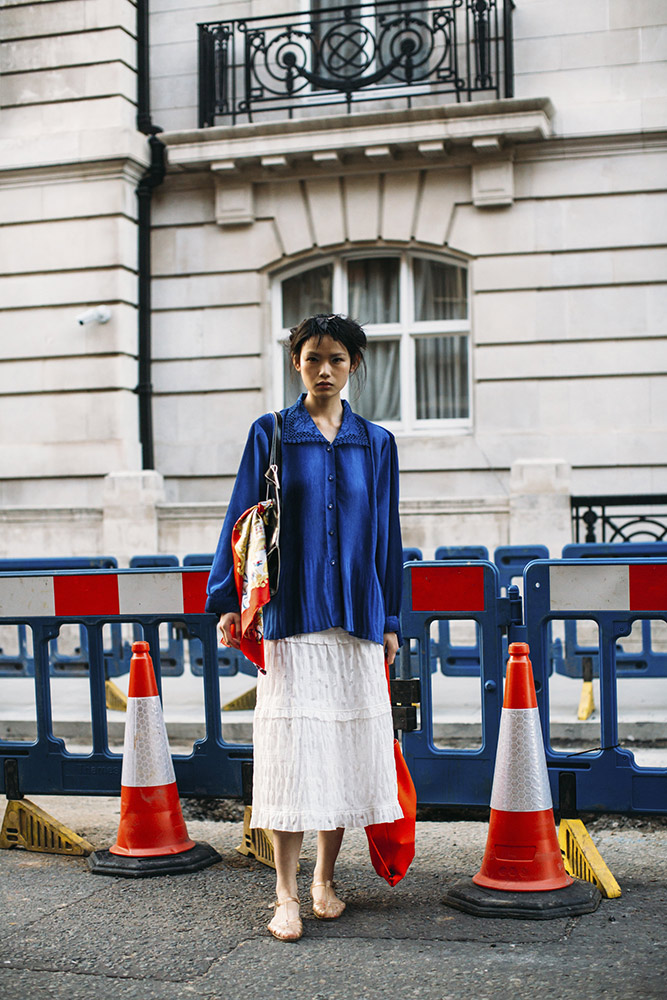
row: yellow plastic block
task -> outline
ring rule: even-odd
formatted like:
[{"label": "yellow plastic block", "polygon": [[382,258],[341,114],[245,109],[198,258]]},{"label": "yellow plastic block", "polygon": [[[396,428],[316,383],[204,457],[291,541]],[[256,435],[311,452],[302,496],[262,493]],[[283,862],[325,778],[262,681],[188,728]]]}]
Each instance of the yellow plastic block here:
[{"label": "yellow plastic block", "polygon": [[0,837],[0,848],[7,849],[17,847],[30,851],[78,856],[84,856],[93,852],[94,848],[89,842],[61,823],[29,800],[8,800]]},{"label": "yellow plastic block", "polygon": [[244,812],[243,836],[242,843],[235,849],[244,856],[252,856],[265,865],[275,869],[275,861],[272,832],[264,829],[251,829],[250,824],[252,813],[252,806],[246,805]]},{"label": "yellow plastic block", "polygon": [[127,697],[123,691],[112,681],[107,679],[105,683],[106,707],[110,710],[119,711],[127,711]]},{"label": "yellow plastic block", "polygon": [[256,706],[256,686],[226,704],[222,708],[223,711],[236,711],[253,710]]},{"label": "yellow plastic block", "polygon": [[591,681],[584,681],[583,684],[577,716],[579,720],[584,721],[588,719],[595,710],[595,706],[593,692],[593,686]]},{"label": "yellow plastic block", "polygon": [[[262,863],[271,868],[275,869],[275,860],[272,831],[264,829],[251,829],[250,824],[252,813],[252,807],[248,805],[244,811],[243,840],[241,844],[235,849],[244,856],[251,856]],[[301,866],[297,863],[297,873]]]},{"label": "yellow plastic block", "polygon": [[558,838],[566,870],[572,876],[595,884],[605,898],[615,898],[621,896],[621,889],[611,872],[600,855],[582,821],[574,819],[562,819],[559,826]]}]

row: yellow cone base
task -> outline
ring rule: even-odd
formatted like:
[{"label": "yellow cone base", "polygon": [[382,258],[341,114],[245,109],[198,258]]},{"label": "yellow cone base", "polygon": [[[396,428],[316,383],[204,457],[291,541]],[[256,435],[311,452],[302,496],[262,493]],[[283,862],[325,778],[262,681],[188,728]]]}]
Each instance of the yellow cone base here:
[{"label": "yellow cone base", "polygon": [[94,851],[94,847],[86,840],[47,813],[38,806],[26,799],[8,801],[0,837],[0,848],[8,849],[17,847],[36,852],[76,856],[86,856]]},{"label": "yellow cone base", "polygon": [[127,697],[123,691],[112,681],[107,679],[105,682],[106,708],[110,710],[123,712],[127,711]]},{"label": "yellow cone base", "polygon": [[583,721],[588,720],[595,710],[595,705],[593,693],[593,686],[591,681],[584,681],[583,683],[577,715],[578,720]]},{"label": "yellow cone base", "polygon": [[228,702],[222,707],[222,711],[239,711],[254,710],[256,706],[256,686],[243,694]]},{"label": "yellow cone base", "polygon": [[566,870],[572,876],[596,885],[604,897],[609,898],[621,897],[621,888],[596,848],[582,821],[574,819],[562,819],[559,826],[558,839]]}]

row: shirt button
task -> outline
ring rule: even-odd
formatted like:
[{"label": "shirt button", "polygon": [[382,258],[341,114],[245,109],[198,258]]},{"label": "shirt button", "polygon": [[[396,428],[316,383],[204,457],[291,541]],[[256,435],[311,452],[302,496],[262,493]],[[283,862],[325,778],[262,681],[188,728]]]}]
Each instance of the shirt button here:
[{"label": "shirt button", "polygon": [[335,534],[334,530],[329,530],[328,533],[331,537],[332,536]]},{"label": "shirt button", "polygon": [[333,504],[331,503],[328,504],[328,509],[331,510],[333,509]]},{"label": "shirt button", "polygon": [[334,480],[334,476],[329,474],[328,479],[330,482]]},{"label": "shirt button", "polygon": [[327,452],[330,453],[332,452],[332,448],[329,444],[326,449]]},{"label": "shirt button", "polygon": [[335,566],[336,564],[336,560],[334,559],[333,558],[330,562],[331,566]]}]

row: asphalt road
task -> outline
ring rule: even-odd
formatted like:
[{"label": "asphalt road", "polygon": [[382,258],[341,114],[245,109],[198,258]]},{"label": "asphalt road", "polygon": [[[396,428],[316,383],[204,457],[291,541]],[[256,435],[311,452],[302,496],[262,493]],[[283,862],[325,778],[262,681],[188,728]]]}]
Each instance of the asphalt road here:
[{"label": "asphalt road", "polygon": [[[337,871],[339,889],[349,906],[339,922],[317,922],[306,905],[314,858],[314,837],[307,834],[299,877],[306,934],[296,945],[275,942],[266,931],[273,891],[273,872],[234,851],[241,838],[241,823],[188,819],[189,835],[218,849],[223,861],[196,874],[132,880],[91,875],[85,860],[13,850],[0,852],[2,935],[0,942],[0,1000],[241,1000],[386,1000],[390,998],[432,1000],[557,998],[561,1000],[661,1000],[667,996],[667,821],[599,816],[590,827],[594,840],[622,887],[622,898],[603,901],[594,914],[543,921],[477,918],[446,907],[440,902],[448,886],[479,869],[488,828],[477,822],[418,823],[416,860],[406,878],[393,890],[376,876],[369,862],[364,831],[348,831]],[[39,804],[102,848],[114,842],[118,824],[119,799],[34,797]],[[197,814],[196,805],[188,803],[185,815]]]}]

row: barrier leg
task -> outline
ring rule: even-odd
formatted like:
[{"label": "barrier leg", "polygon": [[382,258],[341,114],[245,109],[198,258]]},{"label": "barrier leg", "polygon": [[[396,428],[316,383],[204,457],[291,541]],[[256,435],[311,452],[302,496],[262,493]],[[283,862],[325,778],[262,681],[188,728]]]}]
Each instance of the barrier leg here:
[{"label": "barrier leg", "polygon": [[222,706],[222,711],[235,711],[254,710],[256,706],[256,685],[243,694],[228,702]]},{"label": "barrier leg", "polygon": [[0,835],[0,848],[9,849],[18,847],[29,851],[76,856],[86,856],[94,851],[93,845],[27,799],[9,799],[7,805]]},{"label": "barrier leg", "polygon": [[595,846],[583,822],[577,819],[561,819],[558,834],[558,838],[566,869],[570,875],[596,885],[605,898],[617,898],[621,896],[621,888]]},{"label": "barrier leg", "polygon": [[584,657],[582,661],[583,683],[581,695],[578,709],[577,718],[581,721],[587,720],[595,710],[595,706],[592,682],[593,678],[592,657]]},{"label": "barrier leg", "polygon": [[275,860],[272,831],[262,829],[251,829],[250,825],[252,813],[252,805],[245,805],[242,843],[235,849],[244,856],[251,856],[271,868],[275,869]]},{"label": "barrier leg", "polygon": [[127,710],[127,696],[111,679],[105,679],[105,686],[106,707],[110,710],[123,712]]}]

